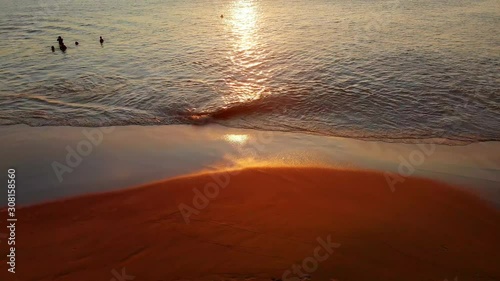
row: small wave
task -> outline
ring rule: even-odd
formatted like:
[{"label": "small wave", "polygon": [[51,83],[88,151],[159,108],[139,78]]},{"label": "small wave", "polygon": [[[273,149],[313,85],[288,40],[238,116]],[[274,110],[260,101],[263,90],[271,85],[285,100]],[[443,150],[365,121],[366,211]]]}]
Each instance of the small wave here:
[{"label": "small wave", "polygon": [[21,30],[22,28],[14,26],[0,26],[0,32],[3,31],[12,31]]},{"label": "small wave", "polygon": [[[343,115],[329,116],[318,107],[314,107],[303,97],[270,94],[248,101],[236,101],[225,103],[218,101],[211,101],[206,107],[193,108],[194,100],[172,102],[161,105],[157,108],[137,108],[137,101],[131,102],[127,98],[120,102],[110,102],[88,96],[78,96],[79,90],[69,95],[65,94],[45,96],[41,93],[37,94],[2,94],[4,99],[0,106],[13,107],[28,107],[32,109],[21,115],[11,113],[0,114],[0,125],[26,124],[30,126],[67,126],[90,127],[139,125],[177,125],[181,124],[201,126],[215,124],[236,128],[300,133],[377,141],[401,143],[431,143],[447,145],[464,145],[476,142],[500,141],[497,135],[486,131],[482,134],[475,133],[485,129],[465,120],[471,116],[455,116],[452,122],[434,122],[435,128],[427,127],[411,129],[404,124],[396,122],[400,117],[390,115],[392,119],[384,121],[386,126],[375,129],[373,121],[366,126],[367,118],[341,119]],[[331,108],[327,105],[330,111],[343,112],[341,107]],[[140,100],[140,104],[146,104],[148,100]],[[350,109],[348,115],[352,117],[353,113]],[[440,118],[445,116],[435,116],[436,121]],[[63,92],[69,92],[66,87]],[[453,123],[448,126],[442,124]],[[462,128],[463,124],[469,128]]]},{"label": "small wave", "polygon": [[297,105],[300,101],[291,97],[273,95],[269,95],[246,102],[238,102],[217,108],[213,110],[209,110],[198,112],[187,111],[183,115],[189,116],[191,120],[195,121],[202,120],[227,120],[242,116],[259,114],[258,115],[268,114],[272,112],[280,112],[284,110],[284,108],[289,108]]},{"label": "small wave", "polygon": [[32,34],[30,33],[38,34],[36,33],[41,33],[44,31],[37,29],[29,29],[24,32],[26,32]]}]

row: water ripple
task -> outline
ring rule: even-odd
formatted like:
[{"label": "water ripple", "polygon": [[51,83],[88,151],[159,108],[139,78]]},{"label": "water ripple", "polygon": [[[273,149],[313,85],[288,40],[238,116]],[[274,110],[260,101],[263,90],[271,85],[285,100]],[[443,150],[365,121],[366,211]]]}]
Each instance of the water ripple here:
[{"label": "water ripple", "polygon": [[[252,0],[227,0],[210,3],[200,0],[186,1],[176,0],[140,2],[114,1],[56,1],[47,2],[20,0],[15,2],[5,2],[0,10],[0,125],[25,124],[32,126],[60,125],[81,126],[186,124],[200,125],[214,123],[236,127],[288,131],[390,141],[413,141],[427,139],[454,144],[500,139],[500,82],[499,24],[500,13],[497,0],[485,0],[474,3],[456,0],[443,2],[385,1],[316,1]],[[68,47],[66,53],[49,51],[58,36],[63,36]],[[102,47],[98,41],[100,35],[106,40]]]}]

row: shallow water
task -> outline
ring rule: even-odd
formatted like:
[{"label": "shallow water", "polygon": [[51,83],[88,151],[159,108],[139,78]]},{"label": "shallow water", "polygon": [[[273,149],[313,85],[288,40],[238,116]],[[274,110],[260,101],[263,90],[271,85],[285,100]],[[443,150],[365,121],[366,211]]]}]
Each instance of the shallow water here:
[{"label": "shallow water", "polygon": [[[196,0],[131,1],[61,0],[0,0],[0,126],[9,124],[92,126],[218,123],[227,126],[268,130],[297,131],[319,134],[389,141],[409,141],[417,139],[432,139],[451,144],[500,139],[500,32],[500,0],[470,1],[453,0],[445,1],[293,0],[226,0],[222,1]],[[69,48],[65,53],[49,50],[60,34]],[[106,40],[102,46],[98,42],[100,35]]]}]

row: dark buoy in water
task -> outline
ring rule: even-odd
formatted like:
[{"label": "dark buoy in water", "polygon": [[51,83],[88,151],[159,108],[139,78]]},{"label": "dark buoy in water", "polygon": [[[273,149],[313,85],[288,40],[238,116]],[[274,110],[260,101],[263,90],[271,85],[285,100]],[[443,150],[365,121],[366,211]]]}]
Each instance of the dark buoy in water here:
[{"label": "dark buoy in water", "polygon": [[51,47],[52,52],[55,52],[55,48],[56,47],[52,46]]},{"label": "dark buoy in water", "polygon": [[101,45],[102,45],[104,41],[102,37],[103,36],[100,36],[100,40],[99,41]]},{"label": "dark buoy in water", "polygon": [[75,41],[75,45],[78,46],[79,44],[79,42],[77,41]]},{"label": "dark buoy in water", "polygon": [[224,15],[221,14],[220,18],[222,18],[220,19],[224,18]]}]

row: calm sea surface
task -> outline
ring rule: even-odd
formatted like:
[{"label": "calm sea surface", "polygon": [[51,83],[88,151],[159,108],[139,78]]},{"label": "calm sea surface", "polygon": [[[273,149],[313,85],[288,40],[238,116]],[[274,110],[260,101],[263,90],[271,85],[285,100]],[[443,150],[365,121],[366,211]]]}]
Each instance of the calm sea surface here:
[{"label": "calm sea surface", "polygon": [[[82,126],[188,124],[218,123],[226,126],[299,132],[390,141],[408,141],[430,138],[450,143],[500,140],[500,0],[472,1],[398,0],[159,0],[147,1],[111,0],[0,0],[0,125],[27,124],[32,126],[59,125]],[[61,35],[69,49],[64,53],[58,49],[56,37]],[[101,47],[99,35],[106,40]],[[51,53],[50,46],[56,46],[56,52]]]}]

